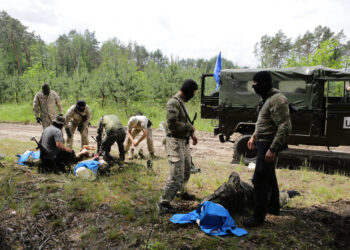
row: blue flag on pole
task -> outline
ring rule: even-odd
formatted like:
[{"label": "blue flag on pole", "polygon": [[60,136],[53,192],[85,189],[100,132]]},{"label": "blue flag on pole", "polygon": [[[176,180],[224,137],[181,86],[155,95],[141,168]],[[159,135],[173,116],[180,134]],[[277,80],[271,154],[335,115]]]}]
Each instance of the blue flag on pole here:
[{"label": "blue flag on pole", "polygon": [[216,63],[213,74],[216,81],[217,82],[216,89],[217,90],[219,89],[220,79],[220,73],[222,66],[221,56],[221,52],[220,51],[216,62]]}]

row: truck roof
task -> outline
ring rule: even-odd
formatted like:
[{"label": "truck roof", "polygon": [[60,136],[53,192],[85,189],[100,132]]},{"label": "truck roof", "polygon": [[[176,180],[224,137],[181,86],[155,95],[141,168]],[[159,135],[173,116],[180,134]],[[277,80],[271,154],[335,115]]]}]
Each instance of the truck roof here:
[{"label": "truck roof", "polygon": [[268,68],[246,69],[226,69],[221,71],[220,75],[222,79],[227,77],[233,79],[240,81],[251,81],[255,73],[264,70],[269,71],[271,75],[273,80],[278,81],[283,81],[294,80],[298,79],[303,80],[310,82],[314,79],[335,80],[350,80],[350,72],[346,71],[328,68],[321,66],[312,66],[308,67],[303,67],[281,68]]}]

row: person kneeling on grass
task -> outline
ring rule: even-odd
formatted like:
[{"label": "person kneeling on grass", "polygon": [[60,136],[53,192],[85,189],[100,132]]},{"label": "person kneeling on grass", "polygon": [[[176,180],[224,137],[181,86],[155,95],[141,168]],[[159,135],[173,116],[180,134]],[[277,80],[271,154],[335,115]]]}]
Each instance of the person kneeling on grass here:
[{"label": "person kneeling on grass", "polygon": [[[54,164],[54,169],[49,169],[56,172],[61,171],[65,171],[65,166],[69,165],[74,160],[75,156],[74,150],[65,146],[64,143],[62,129],[65,123],[65,118],[62,116],[57,116],[53,121],[51,126],[45,128],[41,136],[40,142],[41,144],[47,152],[43,152],[43,148],[40,151],[41,158],[44,164],[50,164],[46,159],[52,159]],[[45,158],[45,154],[48,154]]]}]

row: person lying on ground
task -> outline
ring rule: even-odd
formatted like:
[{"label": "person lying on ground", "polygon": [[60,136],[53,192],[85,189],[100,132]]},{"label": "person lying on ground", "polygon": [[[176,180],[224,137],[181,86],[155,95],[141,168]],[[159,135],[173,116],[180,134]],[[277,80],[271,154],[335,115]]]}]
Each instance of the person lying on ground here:
[{"label": "person lying on ground", "polygon": [[[220,204],[226,208],[231,213],[235,213],[244,211],[246,209],[254,209],[254,190],[253,186],[245,182],[241,181],[239,176],[236,172],[232,172],[229,177],[228,181],[221,185],[214,193],[203,198],[201,202],[207,201],[211,201]],[[279,203],[280,207],[285,206],[289,200],[297,195],[300,195],[300,193],[294,190],[290,190],[288,191],[281,191],[279,194]],[[267,213],[279,215],[280,210],[274,210],[272,206],[267,208]]]}]

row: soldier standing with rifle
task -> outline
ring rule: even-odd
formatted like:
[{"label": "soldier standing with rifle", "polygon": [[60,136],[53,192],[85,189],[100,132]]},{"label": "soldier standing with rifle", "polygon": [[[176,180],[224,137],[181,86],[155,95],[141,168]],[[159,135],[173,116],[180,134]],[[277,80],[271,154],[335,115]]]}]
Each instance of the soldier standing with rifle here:
[{"label": "soldier standing with rifle", "polygon": [[67,125],[67,127],[65,128],[67,136],[67,143],[68,147],[72,148],[73,144],[73,139],[74,133],[76,129],[80,132],[81,136],[81,148],[85,145],[89,145],[88,134],[88,126],[90,122],[91,118],[91,112],[89,107],[84,100],[79,100],[76,104],[71,106],[66,113],[65,117]]},{"label": "soldier standing with rifle", "polygon": [[197,144],[197,137],[194,135],[195,129],[192,124],[185,106],[185,102],[189,101],[194,95],[198,87],[197,83],[191,79],[184,80],[184,82],[179,92],[169,100],[166,106],[167,118],[166,152],[168,157],[169,169],[169,176],[164,186],[164,191],[157,205],[159,212],[174,212],[174,210],[170,203],[173,199],[178,191],[180,190],[180,198],[186,200],[194,200],[194,195],[187,194],[185,187],[190,177],[191,162],[190,147],[189,142],[191,137],[194,146]]},{"label": "soldier standing with rifle", "polygon": [[[108,162],[112,162],[115,161],[114,157],[110,155],[110,151],[113,144],[117,142],[118,147],[119,151],[119,159],[124,162],[125,157],[124,142],[126,135],[125,129],[122,124],[118,116],[114,115],[105,115],[100,118],[98,124],[97,136],[96,139],[98,147],[98,153],[103,156],[103,159]],[[105,135],[103,138],[103,131],[105,131]]]},{"label": "soldier standing with rifle", "polygon": [[42,86],[42,91],[38,92],[35,96],[33,102],[33,111],[36,118],[37,123],[42,124],[43,128],[44,129],[52,124],[53,120],[57,117],[57,107],[58,107],[60,115],[62,115],[63,111],[63,109],[61,101],[58,95],[55,91],[51,90],[50,91],[50,86],[46,83],[45,82]]}]

